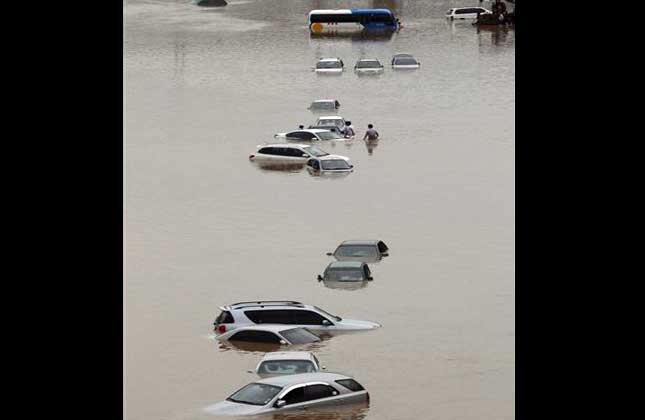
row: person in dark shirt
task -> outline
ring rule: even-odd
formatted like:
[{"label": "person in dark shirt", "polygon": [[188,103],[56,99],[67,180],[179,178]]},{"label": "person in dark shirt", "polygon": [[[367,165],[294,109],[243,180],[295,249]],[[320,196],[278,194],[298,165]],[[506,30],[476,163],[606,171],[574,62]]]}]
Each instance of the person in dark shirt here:
[{"label": "person in dark shirt", "polygon": [[379,133],[374,129],[372,124],[368,124],[368,128],[364,136],[363,140],[377,140],[379,137]]}]

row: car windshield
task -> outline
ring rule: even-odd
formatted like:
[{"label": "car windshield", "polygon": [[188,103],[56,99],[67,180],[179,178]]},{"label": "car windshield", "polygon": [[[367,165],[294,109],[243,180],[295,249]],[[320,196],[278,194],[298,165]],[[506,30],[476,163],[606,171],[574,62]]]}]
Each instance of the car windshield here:
[{"label": "car windshield", "polygon": [[325,274],[325,280],[338,281],[360,281],[364,280],[363,274],[364,274],[363,270],[359,268],[358,269],[344,268],[329,268]]},{"label": "car windshield", "polygon": [[337,321],[342,321],[342,318],[337,316],[333,315],[326,311],[321,309],[321,308],[314,306],[315,309],[324,314],[336,320]]},{"label": "car windshield", "polygon": [[256,383],[252,383],[239,390],[228,398],[226,399],[229,401],[246,404],[263,406],[269,403],[283,388],[271,385]]},{"label": "car windshield", "polygon": [[357,64],[357,68],[378,68],[380,67],[380,63],[379,62],[374,60],[369,60],[371,61],[359,61]]},{"label": "car windshield", "polygon": [[328,101],[326,102],[314,102],[311,107],[313,109],[324,109],[328,110],[331,109],[335,109],[335,105],[334,102],[330,102]]},{"label": "car windshield", "polygon": [[290,343],[295,344],[304,344],[321,341],[319,337],[306,329],[302,328],[296,328],[288,330],[282,331],[281,333]]},{"label": "car windshield", "polygon": [[337,256],[346,257],[364,257],[375,258],[378,256],[376,247],[372,245],[342,245],[337,249],[336,254]]},{"label": "car windshield", "polygon": [[340,170],[351,169],[351,167],[348,162],[342,159],[336,159],[334,160],[323,160],[321,161],[322,165],[322,169],[327,170]]},{"label": "car windshield", "polygon": [[308,373],[315,372],[315,366],[311,361],[305,360],[275,360],[273,361],[266,361],[262,363],[258,369],[258,374],[281,375]]},{"label": "car windshield", "polygon": [[395,62],[395,64],[400,65],[414,65],[418,64],[416,60],[414,58],[406,57],[404,58],[397,58]]},{"label": "car windshield", "polygon": [[316,68],[321,69],[329,69],[342,68],[340,62],[336,61],[322,61],[317,63]]},{"label": "car windshield", "polygon": [[315,146],[307,146],[309,147],[304,147],[303,149],[312,156],[319,157],[328,155],[328,153]]},{"label": "car windshield", "polygon": [[335,133],[331,131],[326,131],[322,132],[319,132],[317,133],[318,137],[322,140],[332,140],[341,138],[340,136]]}]

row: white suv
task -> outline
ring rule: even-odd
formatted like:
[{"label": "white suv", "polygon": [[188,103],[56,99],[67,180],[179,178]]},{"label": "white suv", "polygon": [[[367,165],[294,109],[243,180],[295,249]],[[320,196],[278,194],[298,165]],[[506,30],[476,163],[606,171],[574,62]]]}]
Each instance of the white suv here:
[{"label": "white suv", "polygon": [[283,324],[304,327],[317,333],[327,333],[331,335],[343,331],[378,329],[381,325],[375,322],[342,318],[331,314],[315,306],[293,301],[257,301],[253,302],[241,302],[219,308],[221,312],[214,322],[214,332],[219,335],[239,327],[251,325],[276,324]]},{"label": "white suv", "polygon": [[451,8],[446,14],[446,18],[451,20],[458,19],[477,19],[477,14],[491,14],[492,12],[484,8],[480,7],[465,7],[461,8]]}]

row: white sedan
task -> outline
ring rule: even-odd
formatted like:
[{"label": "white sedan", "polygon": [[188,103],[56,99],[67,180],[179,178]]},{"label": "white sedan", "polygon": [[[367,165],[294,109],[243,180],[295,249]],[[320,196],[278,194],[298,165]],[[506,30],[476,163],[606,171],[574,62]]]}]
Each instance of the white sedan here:
[{"label": "white sedan", "polygon": [[344,138],[333,132],[329,130],[321,129],[304,129],[300,130],[295,130],[290,132],[278,133],[273,136],[277,138],[289,140],[302,141],[323,141],[344,140]]}]

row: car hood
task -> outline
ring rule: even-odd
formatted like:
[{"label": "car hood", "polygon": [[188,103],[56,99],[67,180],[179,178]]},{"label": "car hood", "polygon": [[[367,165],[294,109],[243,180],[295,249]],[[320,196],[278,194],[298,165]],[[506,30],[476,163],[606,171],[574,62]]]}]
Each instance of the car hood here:
[{"label": "car hood", "polygon": [[222,415],[228,415],[235,416],[256,414],[265,407],[261,406],[256,406],[254,405],[237,403],[229,401],[222,401],[206,407],[205,406],[204,411],[211,414]]},{"label": "car hood", "polygon": [[380,328],[381,324],[375,322],[362,320],[351,319],[343,318],[341,322],[337,324],[341,326],[345,328],[360,329],[373,329]]}]

